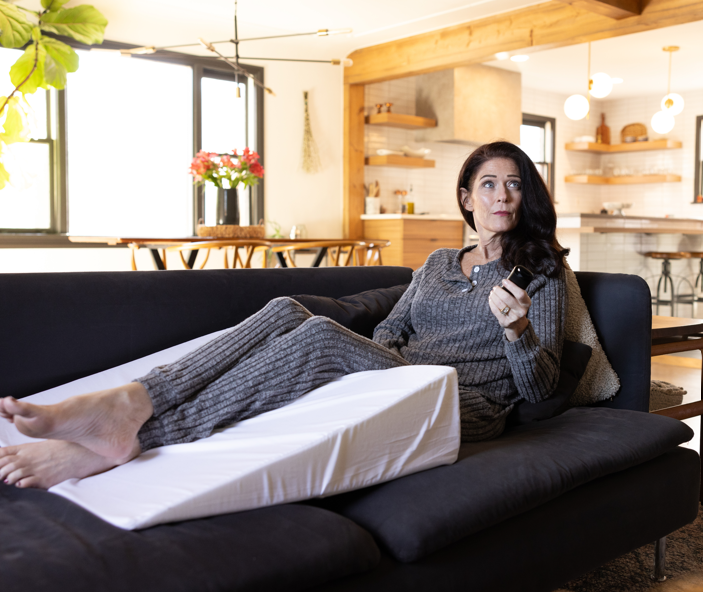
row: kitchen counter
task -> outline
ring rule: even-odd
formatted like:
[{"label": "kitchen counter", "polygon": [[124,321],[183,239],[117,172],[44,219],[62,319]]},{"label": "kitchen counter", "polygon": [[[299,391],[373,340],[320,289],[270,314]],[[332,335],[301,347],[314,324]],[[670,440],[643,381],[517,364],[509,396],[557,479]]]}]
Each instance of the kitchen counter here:
[{"label": "kitchen counter", "polygon": [[570,232],[579,233],[630,233],[653,234],[684,234],[699,235],[703,234],[703,220],[676,218],[663,218],[621,215],[591,214],[566,213],[558,214],[557,231],[559,235]]}]

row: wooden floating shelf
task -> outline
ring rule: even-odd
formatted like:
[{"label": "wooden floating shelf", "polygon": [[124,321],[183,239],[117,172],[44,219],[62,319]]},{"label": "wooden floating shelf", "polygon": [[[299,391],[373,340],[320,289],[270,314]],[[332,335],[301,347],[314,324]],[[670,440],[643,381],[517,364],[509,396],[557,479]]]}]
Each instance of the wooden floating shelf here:
[{"label": "wooden floating shelf", "polygon": [[417,129],[432,128],[437,126],[437,120],[411,115],[392,113],[376,113],[366,117],[365,122],[371,125],[375,125],[405,129]]},{"label": "wooden floating shelf", "polygon": [[365,164],[371,166],[385,166],[405,168],[435,168],[435,161],[422,158],[409,157],[396,155],[392,155],[365,157]]},{"label": "wooden floating shelf", "polygon": [[654,150],[677,149],[682,148],[682,143],[678,141],[663,139],[665,140],[657,140],[642,142],[637,142],[618,144],[604,144],[585,142],[578,142],[566,143],[565,148],[568,151],[575,151],[595,153],[611,153],[636,152]]},{"label": "wooden floating shelf", "polygon": [[607,185],[645,184],[650,183],[677,182],[681,182],[681,175],[667,174],[665,175],[648,175],[626,176],[609,177],[585,175],[569,175],[565,177],[565,182],[570,183],[584,184]]}]

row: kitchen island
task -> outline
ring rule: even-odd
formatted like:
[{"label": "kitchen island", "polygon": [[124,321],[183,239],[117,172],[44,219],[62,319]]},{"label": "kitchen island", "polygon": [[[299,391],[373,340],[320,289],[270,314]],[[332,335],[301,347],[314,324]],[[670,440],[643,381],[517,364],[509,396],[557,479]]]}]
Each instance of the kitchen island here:
[{"label": "kitchen island", "polygon": [[[651,282],[661,273],[661,262],[648,259],[642,254],[651,251],[703,251],[703,220],[676,218],[667,218],[623,215],[559,213],[557,225],[557,238],[563,246],[572,249],[568,259],[570,265],[574,270],[637,274]],[[672,261],[672,272],[676,278],[693,279],[698,272],[698,259]]]}]

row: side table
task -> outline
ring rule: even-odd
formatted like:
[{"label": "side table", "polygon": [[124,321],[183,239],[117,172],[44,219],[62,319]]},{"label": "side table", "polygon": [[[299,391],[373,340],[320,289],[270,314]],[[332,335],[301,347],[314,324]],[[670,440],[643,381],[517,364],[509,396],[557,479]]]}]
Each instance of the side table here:
[{"label": "side table", "polygon": [[[656,356],[688,351],[700,351],[703,358],[703,319],[697,319],[673,317],[652,316],[651,353],[652,357]],[[654,411],[654,413],[682,420],[703,415],[703,400]],[[702,463],[700,500],[703,501],[703,465]],[[703,424],[700,433],[701,445],[700,451],[703,455]],[[703,370],[701,380],[701,392],[703,396]]]}]

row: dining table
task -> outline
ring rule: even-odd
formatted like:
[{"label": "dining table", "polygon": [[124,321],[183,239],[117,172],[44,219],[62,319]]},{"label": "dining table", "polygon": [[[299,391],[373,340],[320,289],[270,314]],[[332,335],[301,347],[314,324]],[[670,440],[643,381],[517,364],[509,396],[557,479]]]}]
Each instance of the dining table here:
[{"label": "dining table", "polygon": [[[145,237],[115,236],[96,236],[68,235],[69,242],[80,243],[88,243],[114,245],[131,245],[138,248],[147,248],[150,252],[155,265],[158,270],[166,270],[165,257],[165,248],[191,242],[219,241],[223,238],[194,236],[184,237]],[[278,245],[315,242],[320,244],[311,267],[319,267],[328,251],[324,243],[336,244],[340,239],[280,238],[266,238],[265,240],[273,244]],[[199,251],[195,250],[190,252],[187,260],[189,267],[193,267]],[[288,267],[284,253],[278,252],[276,256],[281,267]]]}]

